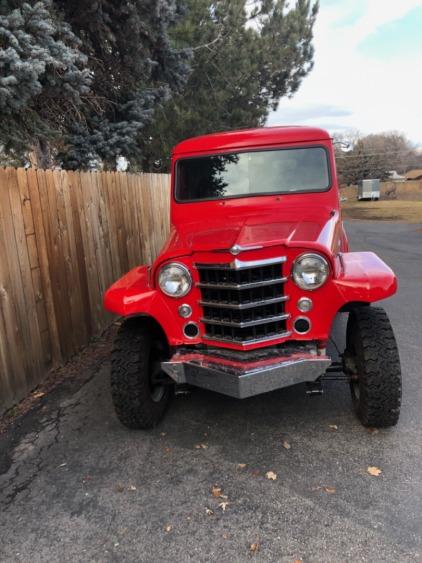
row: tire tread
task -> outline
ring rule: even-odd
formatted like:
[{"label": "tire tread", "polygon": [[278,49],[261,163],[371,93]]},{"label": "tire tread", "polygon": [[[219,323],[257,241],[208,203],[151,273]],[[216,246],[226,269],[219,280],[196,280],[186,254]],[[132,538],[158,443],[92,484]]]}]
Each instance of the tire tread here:
[{"label": "tire tread", "polygon": [[356,361],[360,380],[360,396],[355,402],[357,413],[361,421],[365,426],[376,427],[388,427],[397,424],[400,414],[402,387],[400,361],[396,340],[386,312],[381,307],[364,307],[355,309],[350,315],[347,330],[348,340],[353,339],[356,352]]},{"label": "tire tread", "polygon": [[154,427],[162,418],[168,405],[171,390],[166,388],[164,396],[157,404],[152,401],[149,385],[149,373],[150,367],[149,356],[153,337],[151,329],[148,324],[137,319],[131,319],[124,322],[119,329],[114,342],[111,358],[111,393],[114,407],[118,418],[127,427],[133,429],[149,429]]}]

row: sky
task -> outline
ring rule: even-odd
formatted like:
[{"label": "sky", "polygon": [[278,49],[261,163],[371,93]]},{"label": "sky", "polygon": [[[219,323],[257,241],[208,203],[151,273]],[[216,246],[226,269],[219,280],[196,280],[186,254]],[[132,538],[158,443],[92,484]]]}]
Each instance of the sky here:
[{"label": "sky", "polygon": [[280,101],[278,109],[269,116],[267,125],[311,125],[346,134],[348,130],[358,130],[365,134],[387,131],[401,131],[416,145],[422,146],[422,0],[320,0],[320,8],[314,30],[315,63],[312,71],[303,81],[298,91],[291,99],[285,98]]}]

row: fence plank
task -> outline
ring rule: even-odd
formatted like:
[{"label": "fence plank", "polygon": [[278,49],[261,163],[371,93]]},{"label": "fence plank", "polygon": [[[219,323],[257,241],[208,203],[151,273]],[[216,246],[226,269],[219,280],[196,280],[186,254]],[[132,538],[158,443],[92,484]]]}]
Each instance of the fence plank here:
[{"label": "fence plank", "polygon": [[26,388],[25,371],[22,353],[19,344],[22,340],[21,330],[16,303],[17,299],[13,294],[13,283],[9,265],[8,255],[10,251],[10,226],[6,224],[5,217],[9,211],[8,190],[8,181],[6,169],[0,169],[0,292],[0,356],[1,360],[0,369],[0,408],[3,410],[19,397],[19,391]]},{"label": "fence plank", "polygon": [[[150,193],[151,189],[151,183],[146,179],[146,175],[142,173],[140,180],[140,185],[138,205],[140,209],[143,245],[143,261],[148,264],[152,263],[153,250],[152,252],[153,241],[150,241],[149,234],[151,230],[151,226],[150,224],[153,219],[154,212],[151,208],[151,197]],[[152,242],[149,245],[147,241]]]},{"label": "fence plank", "polygon": [[69,297],[69,286],[65,263],[69,258],[68,252],[62,234],[61,218],[59,215],[57,196],[57,178],[52,170],[44,171],[46,178],[46,206],[43,210],[44,218],[44,224],[48,223],[49,227],[48,232],[49,236],[47,240],[50,263],[50,275],[52,282],[54,302],[57,322],[59,330],[60,344],[63,358],[68,358],[72,355],[74,348],[73,344],[72,325],[72,315]]},{"label": "fence plank", "polygon": [[94,173],[92,176],[94,183],[95,194],[97,199],[98,224],[99,240],[100,241],[99,248],[104,266],[104,286],[102,287],[103,293],[114,280],[113,277],[113,270],[111,252],[110,229],[106,205],[106,197],[104,183],[103,179],[106,174]]},{"label": "fence plank", "polygon": [[81,279],[79,270],[83,263],[77,251],[74,221],[71,205],[70,191],[72,187],[69,183],[69,174],[63,171],[56,175],[59,187],[58,196],[59,212],[63,229],[63,236],[66,247],[67,257],[65,262],[67,277],[69,281],[69,301],[72,317],[73,337],[74,351],[77,351],[87,340],[88,334],[83,307],[83,303],[81,283]]},{"label": "fence plank", "polygon": [[83,226],[81,230],[83,236],[88,278],[88,289],[90,297],[91,315],[92,321],[96,333],[100,332],[103,327],[102,319],[103,315],[101,299],[99,297],[101,294],[100,271],[99,273],[100,265],[97,256],[96,246],[97,246],[94,229],[95,217],[91,192],[92,190],[90,177],[92,173],[84,172],[79,175],[78,196],[81,215],[83,218]]},{"label": "fence plank", "polygon": [[127,243],[127,238],[126,225],[123,211],[122,184],[120,180],[121,175],[115,172],[111,174],[114,212],[116,217],[117,229],[118,249],[121,268],[122,273],[129,270],[129,261]]},{"label": "fence plank", "polygon": [[80,296],[85,334],[87,340],[93,333],[91,318],[90,304],[86,257],[82,233],[82,219],[79,206],[78,189],[79,191],[79,173],[71,171],[68,174],[69,198],[68,205],[72,214],[73,232],[76,258],[78,265]]},{"label": "fence plank", "polygon": [[6,192],[9,198],[4,198],[2,203],[4,228],[6,236],[6,255],[12,280],[11,288],[16,307],[16,322],[20,325],[23,348],[19,351],[23,358],[24,372],[20,375],[29,385],[36,380],[41,371],[41,365],[39,351],[41,346],[35,300],[32,284],[31,270],[29,260],[22,209],[16,170],[9,168],[6,172],[7,181]]},{"label": "fence plank", "polygon": [[[43,297],[48,320],[48,328],[50,344],[51,348],[50,353],[52,361],[56,364],[60,361],[61,357],[60,343],[51,282],[50,274],[49,259],[41,205],[41,193],[45,191],[45,175],[43,174],[38,178],[35,170],[27,170],[28,192],[30,198],[37,244],[38,257],[40,268],[40,274],[42,283]],[[41,184],[37,183],[40,178]]]},{"label": "fence plank", "polygon": [[110,247],[112,274],[113,280],[116,280],[121,275],[122,271],[120,263],[120,260],[118,244],[118,235],[117,237],[118,228],[116,212],[114,198],[115,194],[112,188],[112,176],[110,172],[107,172],[102,174],[102,183],[105,200],[105,211],[107,215],[107,219],[109,232]]}]

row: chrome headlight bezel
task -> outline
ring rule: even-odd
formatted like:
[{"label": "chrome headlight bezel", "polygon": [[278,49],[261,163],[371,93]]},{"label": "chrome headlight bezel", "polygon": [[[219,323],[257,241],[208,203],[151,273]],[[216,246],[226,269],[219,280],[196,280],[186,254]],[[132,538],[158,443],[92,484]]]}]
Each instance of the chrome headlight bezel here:
[{"label": "chrome headlight bezel", "polygon": [[[191,274],[188,268],[183,264],[176,262],[171,262],[166,264],[165,264],[159,269],[157,277],[157,282],[158,286],[163,293],[169,297],[176,298],[180,298],[185,296],[191,291],[193,283]],[[167,289],[166,290],[164,276],[170,269],[175,269],[179,271],[180,279],[184,279],[184,287],[180,290],[172,292]]]},{"label": "chrome headlight bezel", "polygon": [[[297,257],[293,263],[292,272],[292,277],[294,282],[300,289],[308,291],[313,291],[323,286],[328,279],[330,272],[330,265],[326,258],[320,254],[316,253],[304,253]],[[311,259],[319,261],[321,267],[319,274],[323,278],[316,284],[311,284],[306,282],[303,278],[303,264],[305,259]]]}]

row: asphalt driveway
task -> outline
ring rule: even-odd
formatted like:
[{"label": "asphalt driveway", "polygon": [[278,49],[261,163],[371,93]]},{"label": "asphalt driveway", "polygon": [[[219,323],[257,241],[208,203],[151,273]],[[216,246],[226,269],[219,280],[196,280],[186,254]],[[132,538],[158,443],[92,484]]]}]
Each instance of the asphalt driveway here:
[{"label": "asphalt driveway", "polygon": [[[176,398],[164,422],[152,432],[130,432],[120,425],[113,414],[108,388],[108,366],[104,364],[90,380],[74,392],[59,390],[43,400],[42,409],[28,414],[0,438],[0,561],[151,561],[266,561],[289,562],[422,561],[422,226],[375,222],[352,222],[347,225],[354,249],[373,249],[397,271],[401,285],[397,296],[385,302],[397,334],[403,366],[404,386],[402,417],[396,429],[371,432],[361,426],[352,412],[349,389],[342,383],[329,383],[323,396],[308,398],[302,385],[242,401],[199,390],[190,395]],[[341,347],[344,319],[339,320],[335,336],[336,344]],[[383,470],[378,477],[367,474],[369,465]],[[267,471],[276,474],[276,480],[266,478]]]}]

